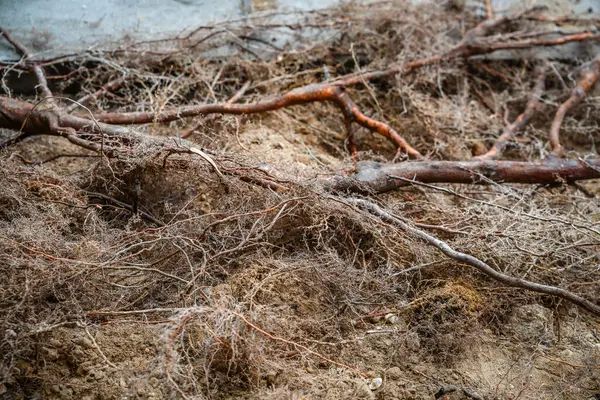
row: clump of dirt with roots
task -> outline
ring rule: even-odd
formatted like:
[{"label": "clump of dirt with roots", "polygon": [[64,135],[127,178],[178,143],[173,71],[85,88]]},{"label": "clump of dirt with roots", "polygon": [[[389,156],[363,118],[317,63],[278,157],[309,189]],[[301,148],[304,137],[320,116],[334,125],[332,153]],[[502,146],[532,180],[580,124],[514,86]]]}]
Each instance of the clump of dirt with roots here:
[{"label": "clump of dirt with roots", "polygon": [[[124,126],[144,140],[95,133],[27,134],[27,129],[0,130],[4,143],[0,157],[0,398],[31,398],[382,399],[591,399],[600,396],[600,317],[588,309],[599,304],[600,212],[598,180],[504,183],[475,173],[472,183],[428,183],[409,177],[388,192],[364,185],[358,193],[335,189],[336,179],[347,179],[364,167],[432,161],[467,161],[475,157],[519,161],[561,158],[549,137],[557,109],[571,97],[581,75],[593,69],[593,38],[600,26],[597,20],[553,20],[541,9],[529,10],[492,26],[486,44],[556,39],[557,29],[592,32],[592,41],[575,41],[582,58],[541,57],[541,47],[476,54],[464,34],[487,19],[480,9],[390,1],[294,14],[295,22],[277,22],[289,16],[266,13],[204,27],[176,37],[39,61],[55,105],[80,118],[108,124],[104,112],[166,115],[172,108],[205,104],[251,104],[291,90],[350,78],[357,81],[321,101],[298,102],[264,112],[212,113]],[[568,159],[593,164],[599,132],[600,91],[591,85],[560,123],[560,144]],[[26,60],[2,65],[2,95],[40,107],[49,102],[41,92],[17,90],[37,72]],[[503,275],[563,290],[592,304],[587,309],[568,297],[509,284],[438,247],[420,232],[475,258]],[[534,99],[530,116],[508,136],[497,157],[485,154]],[[415,155],[373,121],[382,121],[419,153]],[[441,54],[446,58],[403,72],[406,65]],[[355,111],[333,98],[348,95]],[[366,73],[391,70],[397,72],[363,78]]]}]

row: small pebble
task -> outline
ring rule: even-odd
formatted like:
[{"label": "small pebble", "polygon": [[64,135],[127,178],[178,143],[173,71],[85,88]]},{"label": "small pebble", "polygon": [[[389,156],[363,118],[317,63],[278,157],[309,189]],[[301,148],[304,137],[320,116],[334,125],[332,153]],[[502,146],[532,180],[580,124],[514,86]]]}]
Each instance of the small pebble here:
[{"label": "small pebble", "polygon": [[371,390],[375,390],[379,389],[382,385],[383,383],[383,379],[380,377],[375,377],[377,378],[370,379],[367,381],[367,385]]},{"label": "small pebble", "polygon": [[389,313],[385,315],[385,319],[388,324],[392,324],[393,325],[398,323],[399,319],[396,315],[392,313]]}]

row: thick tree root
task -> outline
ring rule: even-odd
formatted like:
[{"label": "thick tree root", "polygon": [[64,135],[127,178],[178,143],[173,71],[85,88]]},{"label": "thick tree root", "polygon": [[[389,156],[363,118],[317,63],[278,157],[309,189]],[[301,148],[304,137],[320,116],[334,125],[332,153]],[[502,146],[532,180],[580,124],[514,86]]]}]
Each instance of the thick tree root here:
[{"label": "thick tree root", "polygon": [[444,183],[487,184],[492,182],[504,183],[545,184],[567,183],[583,180],[600,178],[600,159],[580,160],[566,160],[552,157],[545,160],[533,162],[517,161],[500,161],[486,160],[461,162],[453,161],[433,161],[409,162],[394,164],[381,164],[373,162],[361,162],[357,164],[355,174],[347,176],[333,178],[329,186],[335,191],[344,191],[370,193],[381,193],[393,190],[408,185],[412,181],[427,183]]}]

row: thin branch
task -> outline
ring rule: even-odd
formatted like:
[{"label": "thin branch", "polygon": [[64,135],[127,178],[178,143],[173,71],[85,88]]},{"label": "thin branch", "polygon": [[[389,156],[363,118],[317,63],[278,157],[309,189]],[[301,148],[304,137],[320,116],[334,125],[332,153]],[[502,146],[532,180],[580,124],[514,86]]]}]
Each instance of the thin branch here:
[{"label": "thin branch", "polygon": [[580,16],[563,16],[553,17],[542,15],[533,15],[525,17],[529,20],[533,21],[550,22],[558,25],[567,24],[577,24],[592,25],[596,25],[600,24],[600,18],[591,18]]},{"label": "thin branch", "polygon": [[465,200],[485,205],[491,207],[499,209],[517,216],[524,216],[533,219],[546,222],[555,222],[569,227],[573,227],[584,230],[597,235],[600,235],[600,231],[594,229],[591,225],[587,225],[576,222],[574,219],[562,219],[554,217],[546,217],[535,214],[536,213],[521,212],[513,208],[504,206],[496,203],[478,199],[464,195],[446,187],[442,187],[420,182],[411,179],[407,179],[396,176],[394,178],[404,181],[407,184],[424,187],[452,195]]},{"label": "thin branch", "polygon": [[502,50],[514,50],[538,47],[549,47],[558,46],[573,42],[590,41],[596,41],[600,40],[600,35],[593,32],[584,32],[551,39],[534,39],[518,41],[485,43],[479,43],[475,41],[464,41],[458,44],[454,49],[442,54],[423,59],[412,61],[400,66],[395,66],[385,70],[373,71],[360,74],[353,73],[337,78],[332,84],[343,86],[350,86],[362,83],[363,79],[369,80],[385,78],[391,77],[400,74],[405,74],[414,70],[427,66],[434,65],[460,58],[469,58],[475,56],[489,54]]},{"label": "thin branch", "polygon": [[111,367],[116,369],[117,367],[116,365],[109,360],[101,349],[93,336],[89,331],[87,327],[87,326],[82,325],[88,337],[92,343],[95,348],[107,364]]},{"label": "thin branch", "polygon": [[523,113],[520,114],[514,122],[505,127],[503,133],[499,136],[491,149],[486,153],[478,157],[474,157],[474,159],[484,160],[487,159],[496,159],[501,155],[508,142],[515,134],[517,132],[523,129],[529,122],[533,116],[541,107],[541,103],[540,99],[545,89],[545,70],[541,67],[537,74],[537,81],[530,98]]},{"label": "thin branch", "polygon": [[599,78],[600,74],[600,54],[595,59],[591,61],[589,65],[584,71],[581,79],[573,90],[569,99],[563,103],[561,105],[557,111],[550,130],[550,142],[552,150],[552,154],[557,157],[564,157],[564,149],[560,143],[559,135],[561,126],[565,115],[568,112],[580,103]]},{"label": "thin branch", "polygon": [[386,124],[375,120],[363,114],[350,98],[342,87],[328,84],[314,84],[295,89],[283,94],[266,100],[251,104],[230,104],[226,103],[189,106],[168,110],[159,115],[153,112],[112,113],[95,115],[97,120],[108,124],[128,125],[133,124],[143,124],[155,122],[169,122],[188,117],[218,113],[225,114],[251,114],[277,110],[286,107],[316,102],[330,102],[336,104],[346,119],[381,135],[387,138],[401,149],[405,150],[407,154],[416,158],[421,157],[420,153],[409,145],[396,131]]},{"label": "thin branch", "polygon": [[15,154],[15,156],[21,159],[24,163],[28,165],[32,165],[36,166],[45,164],[56,160],[62,158],[87,158],[96,157],[96,154],[74,154],[62,153],[47,158],[40,161],[33,161],[25,158],[19,154]]},{"label": "thin branch", "polygon": [[283,201],[272,207],[265,209],[251,212],[235,214],[231,215],[219,220],[213,222],[206,226],[205,228],[199,236],[202,238],[206,238],[206,234],[214,227],[232,220],[238,219],[242,217],[246,217],[258,215],[262,215],[270,213],[291,202],[294,202],[308,198],[308,196],[301,197],[296,197]]},{"label": "thin branch", "polygon": [[91,100],[98,98],[106,92],[113,91],[120,87],[123,82],[125,81],[125,77],[121,77],[108,83],[95,92],[94,92],[82,97],[74,103],[64,108],[64,113],[71,113],[81,105],[79,104],[85,104]]},{"label": "thin branch", "polygon": [[514,277],[498,271],[479,259],[471,255],[455,250],[445,242],[411,225],[381,208],[376,204],[363,199],[351,198],[339,200],[343,203],[365,210],[374,215],[387,224],[398,227],[420,238],[435,247],[447,256],[463,264],[466,264],[477,269],[491,278],[512,287],[516,287],[536,292],[561,298],[575,304],[597,316],[600,316],[600,306],[575,294],[561,288],[537,283]]},{"label": "thin branch", "polygon": [[525,16],[544,9],[545,7],[536,6],[498,17],[493,18],[493,12],[491,9],[491,4],[488,5],[488,0],[486,0],[487,16],[488,18],[466,32],[460,45],[466,42],[473,41],[478,38],[488,36],[496,29],[502,25],[519,19]]},{"label": "thin branch", "polygon": [[[32,54],[30,50],[25,46],[17,40],[4,28],[0,26],[0,35],[4,36],[7,41],[24,57],[25,61],[31,58]],[[52,99],[53,95],[48,86],[47,80],[44,72],[41,66],[35,64],[31,67],[38,81],[40,89],[42,90],[44,97]]]}]

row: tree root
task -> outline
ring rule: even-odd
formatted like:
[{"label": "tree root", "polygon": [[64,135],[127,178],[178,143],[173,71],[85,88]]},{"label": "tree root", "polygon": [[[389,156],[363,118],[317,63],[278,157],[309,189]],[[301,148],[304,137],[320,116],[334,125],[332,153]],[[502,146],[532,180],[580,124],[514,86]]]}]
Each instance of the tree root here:
[{"label": "tree root", "polygon": [[[103,135],[117,132],[106,125],[120,125],[143,124],[155,122],[168,122],[194,116],[213,114],[250,114],[271,111],[287,107],[315,102],[332,102],[338,106],[344,117],[344,123],[352,153],[356,157],[356,150],[352,124],[355,123],[387,138],[408,155],[414,158],[421,158],[421,154],[387,124],[375,120],[362,113],[349,97],[344,88],[371,80],[408,72],[422,67],[458,58],[468,58],[473,56],[487,54],[500,50],[530,48],[540,46],[555,46],[570,42],[589,40],[600,40],[600,36],[591,32],[586,32],[563,36],[555,39],[532,39],[517,41],[484,42],[480,38],[489,34],[498,26],[521,17],[538,9],[535,8],[509,16],[505,16],[486,20],[467,32],[463,40],[454,48],[440,55],[414,61],[382,71],[376,71],[356,74],[339,78],[329,83],[309,85],[295,89],[278,96],[252,104],[206,104],[182,107],[165,111],[160,114],[153,112],[109,113],[92,116],[98,128],[94,133]],[[55,121],[46,125],[53,127],[50,131],[28,134],[57,134],[59,128],[71,128],[77,131],[90,132],[89,123],[83,123],[84,117],[78,120],[70,119],[66,114],[74,109],[70,105],[65,113],[55,110],[53,117],[46,113],[46,118],[51,118]],[[581,91],[587,92],[597,77],[597,73],[590,72],[582,83],[574,93],[572,101],[564,104],[562,115],[580,101],[582,96]],[[32,67],[38,79],[41,89],[53,105],[52,94],[48,88],[44,72],[40,65],[34,63]],[[31,57],[29,50],[17,41],[5,30],[0,27],[0,32],[26,59]],[[80,138],[71,131],[67,134],[61,134],[73,143],[94,151],[98,151],[97,147],[85,139]],[[86,101],[105,92],[114,86],[118,86],[122,83],[118,80],[110,83],[97,92],[84,99]],[[552,147],[557,149],[558,143],[557,132],[562,121],[557,112],[557,128],[551,132]],[[6,121],[11,115],[10,109],[0,121],[0,127],[17,129],[14,123],[9,126]],[[8,99],[0,98],[0,114],[9,106]],[[7,147],[10,143],[0,144],[0,147]],[[34,113],[33,117],[41,117],[42,114]],[[96,123],[101,122],[107,124],[102,127]]]},{"label": "tree root", "polygon": [[332,190],[343,192],[381,193],[390,191],[406,185],[413,181],[428,183],[444,183],[487,184],[491,182],[504,183],[552,184],[600,178],[600,159],[581,160],[563,160],[555,158],[549,158],[544,160],[532,162],[520,161],[499,161],[485,160],[461,162],[455,161],[431,161],[409,162],[394,164],[381,164],[374,162],[361,162],[356,165],[355,174],[349,176],[335,177],[330,181],[329,186]]},{"label": "tree root", "polygon": [[[536,46],[554,46],[569,42],[600,39],[600,35],[588,32],[548,39],[502,41],[484,40],[494,29],[525,14],[494,18],[488,6],[488,19],[469,31],[457,46],[443,54],[383,70],[349,75],[330,82],[304,86],[274,97],[251,104],[235,104],[249,87],[249,81],[226,103],[194,105],[160,112],[109,113],[85,116],[70,115],[79,104],[70,105],[61,109],[48,87],[43,68],[29,59],[32,54],[4,30],[0,31],[24,57],[24,64],[34,71],[44,98],[37,104],[0,96],[0,127],[18,131],[16,138],[0,144],[0,149],[30,136],[47,135],[63,137],[75,145],[97,153],[102,157],[116,158],[139,164],[142,159],[164,155],[164,167],[170,154],[197,155],[209,163],[221,179],[222,173],[277,192],[309,192],[309,196],[285,197],[274,207],[226,216],[207,225],[199,236],[203,238],[217,225],[252,215],[258,216],[277,211],[271,223],[261,232],[242,240],[236,247],[220,249],[209,261],[261,244],[260,238],[282,218],[292,214],[284,211],[288,203],[314,196],[321,196],[345,205],[360,213],[359,217],[372,219],[396,232],[402,230],[436,248],[459,266],[467,265],[505,285],[560,298],[576,305],[600,317],[600,305],[562,288],[529,281],[500,272],[476,257],[456,250],[447,243],[419,228],[440,230],[447,233],[466,233],[435,225],[414,223],[394,215],[375,203],[362,199],[322,195],[323,189],[336,193],[345,192],[378,193],[389,191],[415,182],[485,184],[493,182],[539,184],[571,183],[580,180],[600,178],[600,158],[568,160],[552,157],[539,161],[496,161],[512,137],[528,123],[540,107],[540,98],[544,90],[544,71],[539,72],[536,85],[524,111],[513,123],[508,124],[489,152],[471,161],[425,161],[384,164],[369,162],[358,163],[351,174],[318,179],[303,186],[296,178],[282,183],[258,168],[237,168],[210,156],[185,139],[198,127],[189,128],[179,137],[164,137],[152,136],[121,125],[176,121],[182,118],[212,114],[245,114],[260,113],[315,102],[333,103],[340,109],[352,154],[357,155],[353,128],[355,124],[384,136],[410,157],[420,159],[422,155],[391,127],[364,114],[349,97],[345,86],[364,84],[369,80],[406,73],[428,65],[490,53],[504,49],[521,49]],[[183,333],[187,323],[205,309],[197,307],[180,310],[174,325],[165,336],[165,371],[168,379],[183,398],[187,396],[171,375],[176,369],[178,358],[176,343]],[[550,138],[553,150],[562,150],[557,136],[565,114],[579,103],[597,79],[600,72],[600,55],[592,63],[570,98],[558,111]],[[244,322],[250,331],[258,333],[268,339],[314,356],[331,365],[348,369],[364,377],[363,373],[351,365],[338,362],[303,345],[268,332],[237,311],[228,311]],[[132,206],[102,193],[84,192],[88,197],[95,197],[137,214],[137,199]],[[187,283],[186,295],[196,288],[196,281],[206,272],[203,267],[198,273],[193,270],[191,281],[157,270],[145,269]],[[125,78],[120,78],[81,98],[78,103],[90,101],[121,85]],[[126,315],[171,311],[165,309],[89,312],[87,316]],[[475,400],[481,396],[453,386],[445,386],[436,395],[436,399],[454,391],[460,391]],[[140,217],[162,228],[165,224],[150,214],[140,211]],[[59,157],[85,157],[85,154],[61,154],[41,162],[48,162]],[[179,250],[160,258],[159,263],[184,249],[173,243]],[[218,342],[225,345],[216,334],[209,329]],[[360,245],[350,239],[358,252]],[[562,157],[564,152],[552,152]]]},{"label": "tree root", "polygon": [[110,196],[100,193],[84,191],[85,196],[101,199],[109,202],[130,212],[134,214],[138,211],[142,218],[160,227],[165,226],[163,222],[157,219],[150,214],[140,210],[136,210],[134,206],[128,204],[118,200]]},{"label": "tree root", "polygon": [[537,74],[538,78],[530,98],[523,113],[521,113],[513,123],[507,125],[502,133],[497,139],[492,148],[484,154],[478,157],[474,157],[474,159],[485,160],[496,159],[501,155],[508,142],[516,133],[524,128],[529,122],[533,116],[541,107],[540,99],[545,88],[545,70],[541,67]]},{"label": "tree root", "polygon": [[391,77],[397,75],[401,75],[426,66],[439,64],[443,62],[459,58],[468,58],[476,56],[490,54],[502,50],[517,50],[538,47],[548,47],[559,46],[568,43],[586,41],[596,41],[600,40],[600,35],[590,32],[584,32],[575,34],[563,36],[555,39],[531,39],[519,41],[486,43],[473,40],[464,40],[453,49],[443,54],[409,62],[401,66],[397,66],[384,70],[374,71],[357,74],[351,74],[335,79],[333,84],[347,87],[360,84],[365,80],[371,80]]},{"label": "tree root", "polygon": [[486,11],[487,17],[488,19],[492,19],[494,18],[494,14],[493,7],[491,3],[491,0],[485,0]]},{"label": "tree root", "polygon": [[248,320],[245,316],[234,311],[229,311],[234,315],[241,319],[244,323],[254,330],[258,332],[262,335],[274,341],[278,341],[292,346],[300,349],[328,363],[354,372],[361,377],[365,378],[368,376],[356,368],[333,360],[305,346],[290,340],[273,335],[262,329]]},{"label": "tree root", "polygon": [[503,283],[508,286],[520,288],[535,292],[558,297],[577,305],[595,315],[600,317],[600,305],[595,304],[588,300],[561,288],[537,283],[507,275],[496,270],[484,262],[477,258],[468,254],[455,250],[445,242],[411,225],[405,221],[386,211],[375,203],[366,200],[355,198],[345,198],[338,201],[366,211],[375,216],[385,223],[389,225],[395,226],[425,241],[430,245],[435,247],[448,257],[455,260],[460,263],[468,265],[477,269],[481,272],[493,279]]},{"label": "tree root", "polygon": [[[92,151],[99,152],[101,147],[97,137],[109,136],[124,144],[139,141],[142,135],[123,127],[96,122],[92,120],[67,114],[54,106],[44,107],[42,101],[35,105],[16,99],[0,96],[0,127],[20,132],[17,137],[0,144],[0,148],[6,147],[17,141],[29,136],[40,135],[48,135],[65,137],[74,144]],[[103,149],[107,156],[116,158],[119,147],[106,145]]]},{"label": "tree root", "polygon": [[[551,158],[536,162],[479,160],[462,162],[458,161],[423,161],[394,164],[381,164],[373,162],[361,162],[356,165],[356,173],[348,176],[337,177],[330,181],[322,183],[335,191],[373,192],[381,193],[406,185],[406,179],[428,183],[481,183],[494,182],[540,184],[551,184],[600,178],[600,159],[578,160],[560,160]],[[136,145],[143,143],[150,143],[157,148],[155,152],[197,154],[192,143],[182,139],[153,137],[119,126],[93,122],[87,119],[62,113],[55,114],[48,110],[36,111],[35,106],[29,103],[0,96],[0,127],[16,129],[23,135],[45,134],[65,137],[74,144],[92,151],[102,152],[109,157],[130,157]],[[286,190],[282,186],[273,182],[261,180],[262,186],[271,187],[277,190]],[[104,144],[102,150],[98,135],[116,141],[117,145]],[[244,175],[243,179],[251,181],[254,179]]]},{"label": "tree root", "polygon": [[581,79],[573,90],[569,99],[563,103],[561,105],[557,111],[550,131],[550,142],[552,150],[552,154],[557,157],[564,157],[565,152],[563,147],[560,143],[559,135],[561,126],[565,115],[568,112],[580,103],[594,85],[600,76],[600,55],[598,55],[589,65],[584,71],[582,79]]},{"label": "tree root", "polygon": [[95,116],[98,121],[109,124],[127,125],[136,124],[143,124],[155,122],[168,122],[199,115],[220,114],[251,114],[272,111],[287,107],[315,102],[331,102],[338,106],[344,117],[346,127],[350,141],[353,142],[353,136],[351,128],[353,122],[387,138],[399,148],[405,151],[409,156],[420,158],[420,153],[412,147],[393,129],[386,124],[375,120],[363,114],[342,87],[328,84],[314,84],[295,89],[281,95],[266,100],[251,104],[235,104],[231,103],[188,106],[166,111],[161,114],[149,112],[115,113],[99,114]]},{"label": "tree root", "polygon": [[64,112],[70,113],[82,105],[86,104],[92,100],[97,99],[101,96],[108,92],[113,91],[119,88],[125,80],[126,78],[123,76],[112,81],[106,84],[98,90],[94,92],[82,97],[72,104],[64,108]]}]

